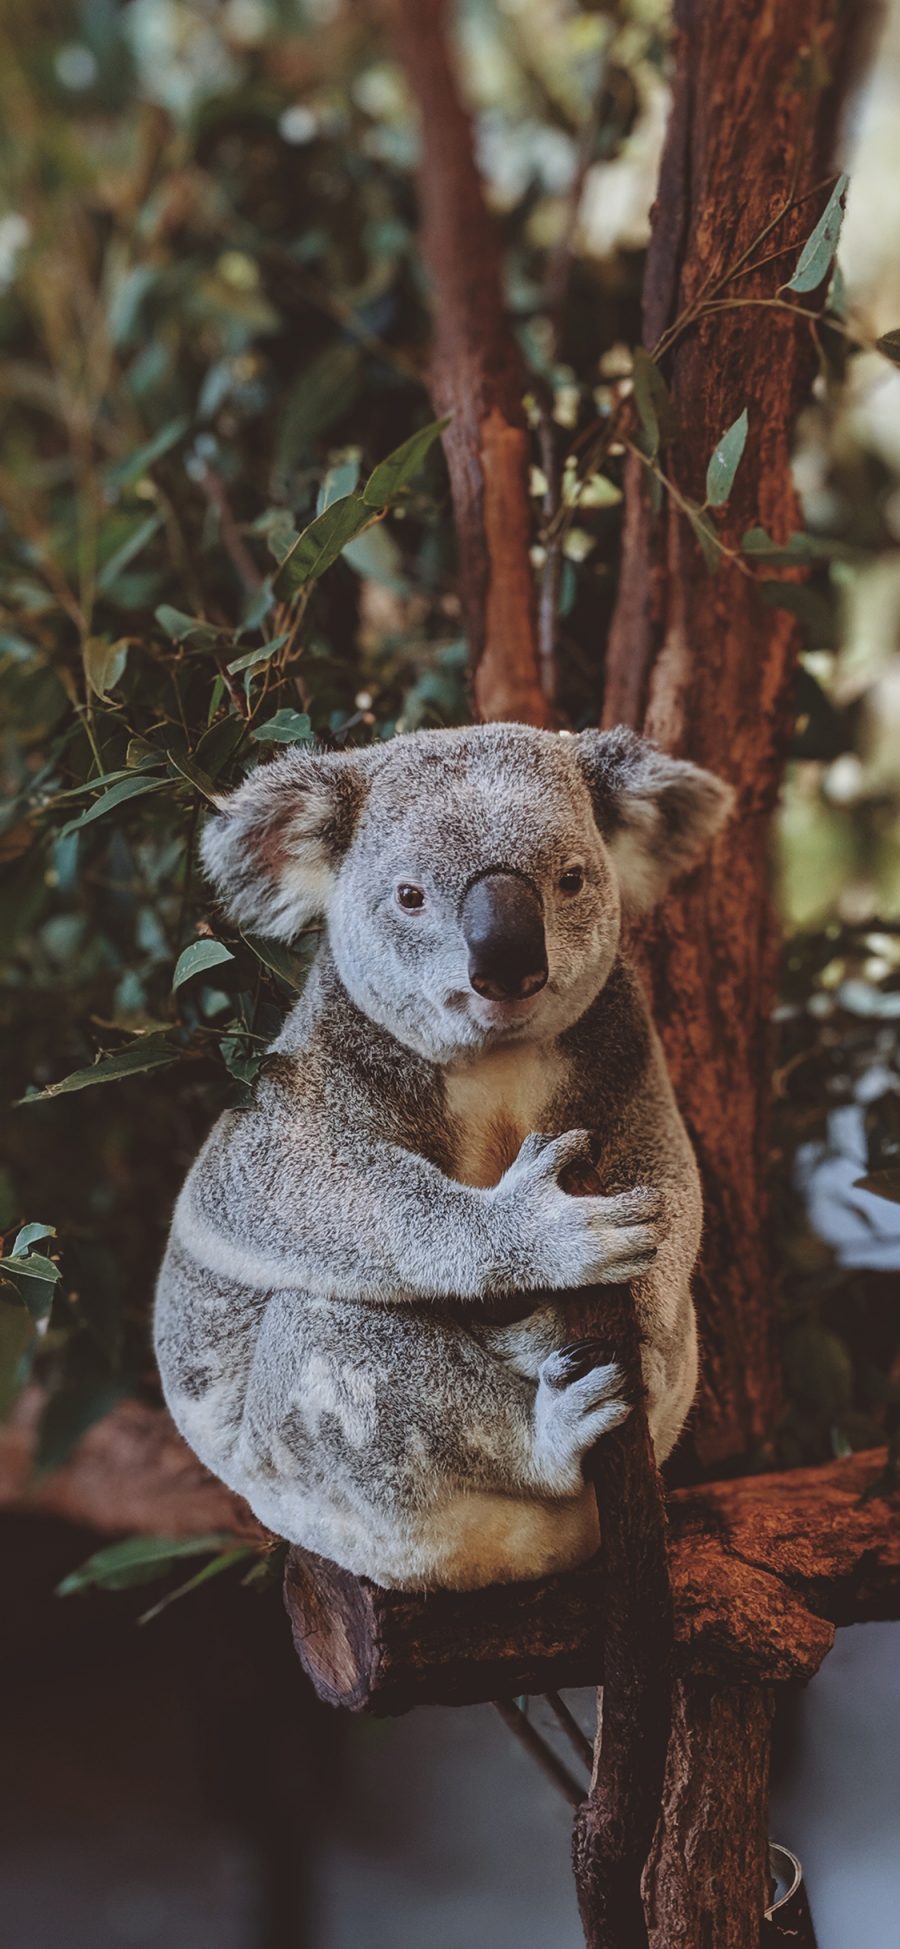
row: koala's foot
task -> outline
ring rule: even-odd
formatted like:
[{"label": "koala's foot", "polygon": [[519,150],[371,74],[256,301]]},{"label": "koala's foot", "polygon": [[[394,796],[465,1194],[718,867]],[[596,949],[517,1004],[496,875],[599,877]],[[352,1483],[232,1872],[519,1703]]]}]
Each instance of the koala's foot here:
[{"label": "koala's foot", "polygon": [[601,1344],[587,1339],[553,1351],[541,1365],[535,1409],[535,1462],[545,1481],[555,1494],[572,1494],[582,1482],[581,1465],[585,1453],[604,1435],[622,1423],[631,1411],[632,1404],[625,1396],[624,1374],[616,1363],[600,1363]]}]

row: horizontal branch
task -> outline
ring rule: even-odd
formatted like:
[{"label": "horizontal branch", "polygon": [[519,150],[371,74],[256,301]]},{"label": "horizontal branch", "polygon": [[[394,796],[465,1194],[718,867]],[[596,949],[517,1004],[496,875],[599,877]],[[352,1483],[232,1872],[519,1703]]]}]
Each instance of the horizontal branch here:
[{"label": "horizontal branch", "polygon": [[[875,1450],[827,1466],[676,1491],[669,1499],[669,1561],[675,1608],[676,1667],[684,1672],[736,1682],[768,1682],[811,1677],[830,1648],[836,1623],[900,1616],[900,1527],[889,1501],[859,1498],[878,1478],[885,1455]],[[564,1576],[464,1593],[438,1592],[421,1595],[385,1591],[301,1550],[290,1551],[284,1589],[298,1654],[320,1697],[331,1703],[390,1714],[424,1703],[460,1704],[603,1682],[603,1579],[600,1559]]]},{"label": "horizontal branch", "polygon": [[221,1531],[264,1542],[268,1533],[256,1522],[246,1504],[211,1476],[179,1437],[166,1411],[129,1398],[85,1434],[63,1467],[34,1478],[33,1459],[44,1396],[38,1388],[30,1388],[19,1398],[11,1419],[0,1428],[0,1508],[61,1517],[109,1535],[136,1533],[181,1537]]},{"label": "horizontal branch", "polygon": [[[668,1498],[670,1570],[674,1595],[677,1666],[696,1675],[764,1683],[812,1676],[831,1646],[835,1625],[900,1616],[900,1533],[896,1498],[860,1498],[879,1478],[886,1456],[880,1449],[823,1466],[678,1490]],[[290,1551],[285,1595],[299,1656],[320,1695],[332,1703],[390,1713],[424,1702],[459,1704],[601,1682],[603,1672],[602,1577],[599,1560],[564,1576],[467,1593],[408,1594],[381,1589],[303,1551]],[[32,1461],[42,1396],[31,1388],[0,1432],[0,1508],[59,1516],[109,1535],[137,1532],[176,1536],[222,1531],[263,1542],[267,1534],[242,1501],[212,1478],[181,1441],[164,1410],[129,1399],[87,1432],[65,1466],[33,1482]]]}]

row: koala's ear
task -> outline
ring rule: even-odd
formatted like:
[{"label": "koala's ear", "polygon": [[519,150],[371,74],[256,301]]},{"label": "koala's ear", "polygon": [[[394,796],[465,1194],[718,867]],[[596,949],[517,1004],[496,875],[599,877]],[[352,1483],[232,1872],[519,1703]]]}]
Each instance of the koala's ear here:
[{"label": "koala's ear", "polygon": [[616,867],[623,904],[633,912],[651,908],[673,879],[700,860],[734,805],[733,789],[713,774],[686,761],[675,759],[624,726],[608,732],[584,731],[572,741],[592,796],[596,821]]},{"label": "koala's ear", "polygon": [[379,754],[377,749],[339,753],[322,753],[296,747],[278,759],[260,765],[235,792],[219,801],[219,809],[206,824],[201,843],[203,864],[227,912],[241,927],[289,942],[311,920],[325,911],[337,866],[348,847],[366,797],[368,781]]}]

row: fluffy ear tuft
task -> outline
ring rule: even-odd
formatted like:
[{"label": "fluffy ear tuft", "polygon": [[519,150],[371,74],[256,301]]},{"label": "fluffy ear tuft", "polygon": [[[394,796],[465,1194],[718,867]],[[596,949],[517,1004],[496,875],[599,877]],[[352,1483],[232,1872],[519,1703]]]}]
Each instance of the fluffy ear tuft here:
[{"label": "fluffy ear tuft", "polygon": [[219,811],[206,823],[201,843],[202,862],[226,911],[239,927],[290,942],[311,920],[325,911],[337,867],[350,842],[366,796],[368,780],[378,750],[323,754],[298,746],[272,762],[261,764],[236,791],[221,800]]},{"label": "fluffy ear tuft", "polygon": [[596,820],[616,867],[623,903],[631,911],[645,911],[659,899],[672,880],[698,862],[733,808],[734,793],[731,787],[708,771],[668,755],[624,726],[609,732],[584,731],[573,742],[593,800]]}]

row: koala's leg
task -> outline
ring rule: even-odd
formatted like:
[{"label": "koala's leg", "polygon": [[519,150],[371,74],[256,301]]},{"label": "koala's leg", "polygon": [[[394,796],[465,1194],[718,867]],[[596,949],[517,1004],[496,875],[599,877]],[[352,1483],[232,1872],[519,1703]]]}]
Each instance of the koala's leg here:
[{"label": "koala's leg", "polygon": [[398,1313],[381,1307],[280,1293],[270,1301],[258,1341],[235,1461],[241,1491],[261,1518],[281,1534],[382,1583],[464,1585],[539,1574],[588,1556],[597,1543],[596,1511],[580,1467],[584,1452],[626,1414],[616,1369],[595,1366],[590,1346],[553,1353],[546,1359],[536,1384],[490,1354],[460,1327],[427,1311]]}]

